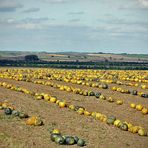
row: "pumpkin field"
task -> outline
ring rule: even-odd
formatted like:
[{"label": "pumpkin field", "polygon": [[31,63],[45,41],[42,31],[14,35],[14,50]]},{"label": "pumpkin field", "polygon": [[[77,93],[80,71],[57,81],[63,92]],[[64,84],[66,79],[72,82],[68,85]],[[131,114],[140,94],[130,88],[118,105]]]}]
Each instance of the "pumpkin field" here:
[{"label": "pumpkin field", "polygon": [[140,70],[81,70],[69,69],[33,68],[0,68],[0,148],[7,148],[63,148],[68,147],[75,148],[79,147],[94,148],[114,148],[118,147],[123,148],[127,147],[132,148],[146,148],[148,145],[148,71]]}]

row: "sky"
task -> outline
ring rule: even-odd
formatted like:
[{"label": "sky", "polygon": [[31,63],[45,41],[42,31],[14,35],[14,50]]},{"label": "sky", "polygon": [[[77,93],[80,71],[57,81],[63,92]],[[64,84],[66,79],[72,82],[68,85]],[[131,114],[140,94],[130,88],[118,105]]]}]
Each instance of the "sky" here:
[{"label": "sky", "polygon": [[137,53],[148,54],[148,0],[27,0],[0,0],[0,51],[35,51],[58,52],[65,52],[69,51],[78,52],[94,52],[117,53]]}]

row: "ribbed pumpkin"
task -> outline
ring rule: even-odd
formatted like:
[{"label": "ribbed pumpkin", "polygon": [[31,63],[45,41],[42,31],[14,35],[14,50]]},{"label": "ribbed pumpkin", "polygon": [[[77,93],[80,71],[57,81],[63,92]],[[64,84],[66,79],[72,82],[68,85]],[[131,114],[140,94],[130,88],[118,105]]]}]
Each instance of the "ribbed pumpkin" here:
[{"label": "ribbed pumpkin", "polygon": [[78,142],[77,140],[77,145],[81,147],[85,146],[86,145],[84,140],[79,138]]},{"label": "ribbed pumpkin", "polygon": [[12,110],[9,108],[5,108],[4,111],[6,115],[11,115],[12,114]]},{"label": "ribbed pumpkin", "polygon": [[60,145],[64,144],[65,143],[65,139],[60,135],[57,135],[55,138],[55,142]]},{"label": "ribbed pumpkin", "polygon": [[65,139],[67,145],[71,145],[75,144],[75,140],[74,137],[70,136],[67,136]]},{"label": "ribbed pumpkin", "polygon": [[148,115],[148,109],[147,108],[143,108],[142,110],[142,114],[146,115],[147,113]]},{"label": "ribbed pumpkin", "polygon": [[33,116],[34,117],[30,117],[26,122],[27,126],[28,125],[41,126],[43,123],[41,119],[39,117]]}]

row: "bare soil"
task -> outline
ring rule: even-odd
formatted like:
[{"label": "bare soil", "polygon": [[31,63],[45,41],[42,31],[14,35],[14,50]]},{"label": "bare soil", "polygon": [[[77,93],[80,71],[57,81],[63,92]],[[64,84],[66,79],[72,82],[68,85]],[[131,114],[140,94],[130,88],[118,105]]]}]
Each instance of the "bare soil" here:
[{"label": "bare soil", "polygon": [[[67,108],[61,109],[55,104],[47,102],[43,100],[36,100],[30,95],[25,94],[0,87],[0,100],[8,100],[14,104],[17,109],[25,112],[32,116],[35,115],[39,116],[43,119],[44,125],[39,127],[25,125],[25,119],[22,120],[18,118],[9,118],[3,115],[5,114],[0,109],[0,148],[54,148],[58,147],[61,148],[68,147],[74,148],[79,146],[74,145],[72,146],[58,145],[50,141],[50,134],[47,129],[53,127],[60,129],[61,132],[66,135],[76,135],[81,138],[85,139],[87,146],[84,147],[91,148],[126,148],[124,147],[133,148],[146,148],[148,144],[148,137],[142,137],[137,134],[133,134],[129,132],[123,131],[113,126],[110,126],[91,117],[87,117],[82,115],[78,115],[77,113],[72,111]],[[139,125],[143,127],[148,131],[148,115],[142,115],[142,113],[130,108],[129,105],[131,103],[142,104],[148,108],[148,100],[137,96],[133,96],[129,94],[123,94],[116,92],[111,91],[111,89],[101,90],[103,89],[95,88],[68,83],[56,81],[52,81],[61,84],[68,85],[89,90],[98,91],[107,96],[111,96],[114,98],[118,98],[125,101],[123,105],[119,106],[114,103],[110,103],[106,101],[96,99],[95,97],[87,97],[75,94],[71,92],[60,91],[60,90],[52,87],[36,84],[29,82],[25,82],[6,79],[0,78],[0,82],[5,82],[23,87],[23,88],[40,93],[47,93],[57,97],[59,99],[63,99],[72,104],[77,105],[84,106],[87,110],[92,111],[100,112],[109,115],[114,115],[118,118],[124,121],[130,122],[135,125]],[[134,89],[134,87],[128,86],[130,87],[122,86],[130,89]],[[109,84],[109,87],[113,86],[113,84]],[[136,88],[136,89],[140,90],[140,88]]]}]

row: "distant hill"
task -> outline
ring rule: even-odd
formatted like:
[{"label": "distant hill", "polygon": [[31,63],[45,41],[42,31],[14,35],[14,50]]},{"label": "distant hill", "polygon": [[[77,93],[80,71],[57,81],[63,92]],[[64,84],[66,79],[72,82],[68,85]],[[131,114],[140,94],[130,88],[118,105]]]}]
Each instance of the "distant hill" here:
[{"label": "distant hill", "polygon": [[46,61],[58,61],[56,60],[63,61],[75,61],[77,60],[86,62],[89,61],[103,61],[120,62],[148,62],[148,54],[129,54],[123,53],[119,54],[109,53],[97,52],[99,53],[77,52],[59,52],[55,53],[47,52],[37,52],[13,51],[0,51],[0,60],[4,59],[8,60],[24,60],[24,57],[27,55],[36,55],[40,58],[39,59]]}]

